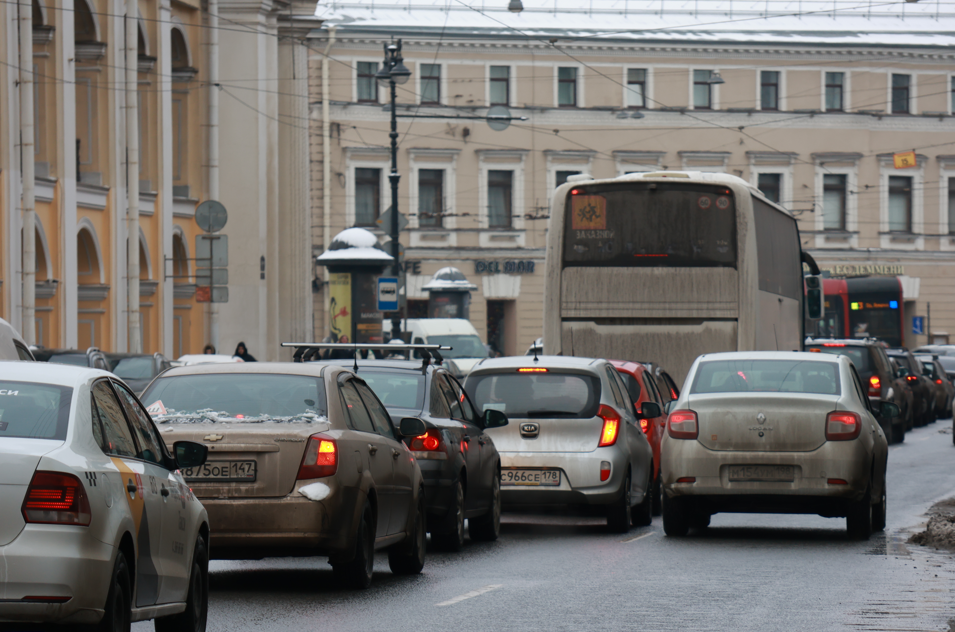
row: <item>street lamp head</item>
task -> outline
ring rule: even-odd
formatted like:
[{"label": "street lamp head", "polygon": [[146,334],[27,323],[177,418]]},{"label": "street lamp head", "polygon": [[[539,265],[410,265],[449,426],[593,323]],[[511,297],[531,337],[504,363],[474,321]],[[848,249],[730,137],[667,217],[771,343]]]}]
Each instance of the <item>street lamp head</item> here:
[{"label": "street lamp head", "polygon": [[383,85],[387,84],[390,81],[391,77],[387,60],[378,71],[375,75],[375,79]]},{"label": "street lamp head", "polygon": [[399,56],[396,60],[395,64],[390,71],[390,77],[394,80],[396,84],[401,85],[405,84],[409,79],[411,75],[411,71],[404,65],[401,57]]},{"label": "street lamp head", "polygon": [[508,11],[514,13],[521,13],[523,10],[523,5],[521,0],[510,0],[508,7]]},{"label": "street lamp head", "polygon": [[707,83],[711,85],[715,85],[724,84],[725,80],[720,75],[719,71],[713,71],[708,79]]}]

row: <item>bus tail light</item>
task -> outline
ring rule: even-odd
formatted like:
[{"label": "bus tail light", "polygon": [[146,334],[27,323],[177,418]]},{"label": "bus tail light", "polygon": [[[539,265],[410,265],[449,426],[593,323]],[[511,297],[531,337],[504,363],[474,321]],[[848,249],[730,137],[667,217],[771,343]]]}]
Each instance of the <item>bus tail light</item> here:
[{"label": "bus tail light", "polygon": [[868,395],[871,397],[881,397],[881,385],[880,378],[874,375],[870,377],[869,384]]},{"label": "bus tail light", "polygon": [[63,524],[89,526],[91,519],[91,510],[86,492],[78,477],[68,473],[45,471],[36,471],[29,486],[21,510],[26,523]]},{"label": "bus tail light", "polygon": [[853,412],[841,411],[833,411],[828,414],[826,420],[826,428],[825,433],[827,441],[838,441],[851,440],[856,438],[860,435],[861,427],[861,419],[859,415]]},{"label": "bus tail light", "polygon": [[606,447],[615,444],[618,434],[621,419],[618,413],[611,407],[602,404],[598,411],[598,415],[603,421],[603,425],[599,442],[597,447]]},{"label": "bus tail light", "polygon": [[328,436],[320,434],[310,436],[296,480],[305,480],[332,476],[337,472],[338,460],[338,453],[337,442]]},{"label": "bus tail light", "polygon": [[668,434],[671,438],[678,439],[685,439],[694,440],[698,438],[699,429],[698,418],[697,414],[691,410],[678,410],[670,413],[667,423]]}]

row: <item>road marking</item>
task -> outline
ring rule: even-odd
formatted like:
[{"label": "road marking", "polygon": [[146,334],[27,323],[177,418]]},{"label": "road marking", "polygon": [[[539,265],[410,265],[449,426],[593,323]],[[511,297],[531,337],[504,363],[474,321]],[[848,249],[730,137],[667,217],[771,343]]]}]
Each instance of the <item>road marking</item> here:
[{"label": "road marking", "polygon": [[622,541],[620,542],[624,543],[628,543],[636,541],[652,535],[655,533],[651,531]]},{"label": "road marking", "polygon": [[488,585],[483,587],[463,594],[446,601],[436,604],[437,607],[441,607],[453,605],[465,600],[476,597],[500,588],[504,585]]}]

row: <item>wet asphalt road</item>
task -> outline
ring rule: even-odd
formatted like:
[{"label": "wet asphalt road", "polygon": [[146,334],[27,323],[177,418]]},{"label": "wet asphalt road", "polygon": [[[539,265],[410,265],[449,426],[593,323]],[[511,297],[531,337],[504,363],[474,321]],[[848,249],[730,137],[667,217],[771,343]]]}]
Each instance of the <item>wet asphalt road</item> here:
[{"label": "wet asphalt road", "polygon": [[[361,593],[338,589],[325,559],[274,559],[252,562],[212,562],[209,631],[266,631],[333,630],[340,632],[438,630],[730,630],[734,631],[917,630],[948,631],[955,616],[955,557],[905,543],[924,520],[924,512],[937,500],[955,495],[955,456],[950,421],[940,421],[909,433],[904,444],[890,448],[887,529],[864,543],[847,540],[843,520],[806,516],[722,514],[713,517],[711,528],[683,538],[665,538],[660,519],[627,535],[607,534],[603,518],[559,515],[505,514],[500,541],[491,544],[467,542],[461,554],[429,553],[424,573],[414,578],[391,576],[385,555],[379,554],[372,588]],[[152,623],[134,624],[133,631],[151,630]]]}]

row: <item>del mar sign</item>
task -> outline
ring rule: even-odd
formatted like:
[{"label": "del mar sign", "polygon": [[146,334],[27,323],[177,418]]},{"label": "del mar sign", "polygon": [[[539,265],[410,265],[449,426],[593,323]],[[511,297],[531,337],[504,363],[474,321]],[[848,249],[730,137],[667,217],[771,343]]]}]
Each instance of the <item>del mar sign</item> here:
[{"label": "del mar sign", "polygon": [[838,277],[849,277],[875,275],[892,276],[905,274],[905,265],[865,265],[845,264],[847,265],[821,266],[820,269],[829,272],[831,276]]}]

